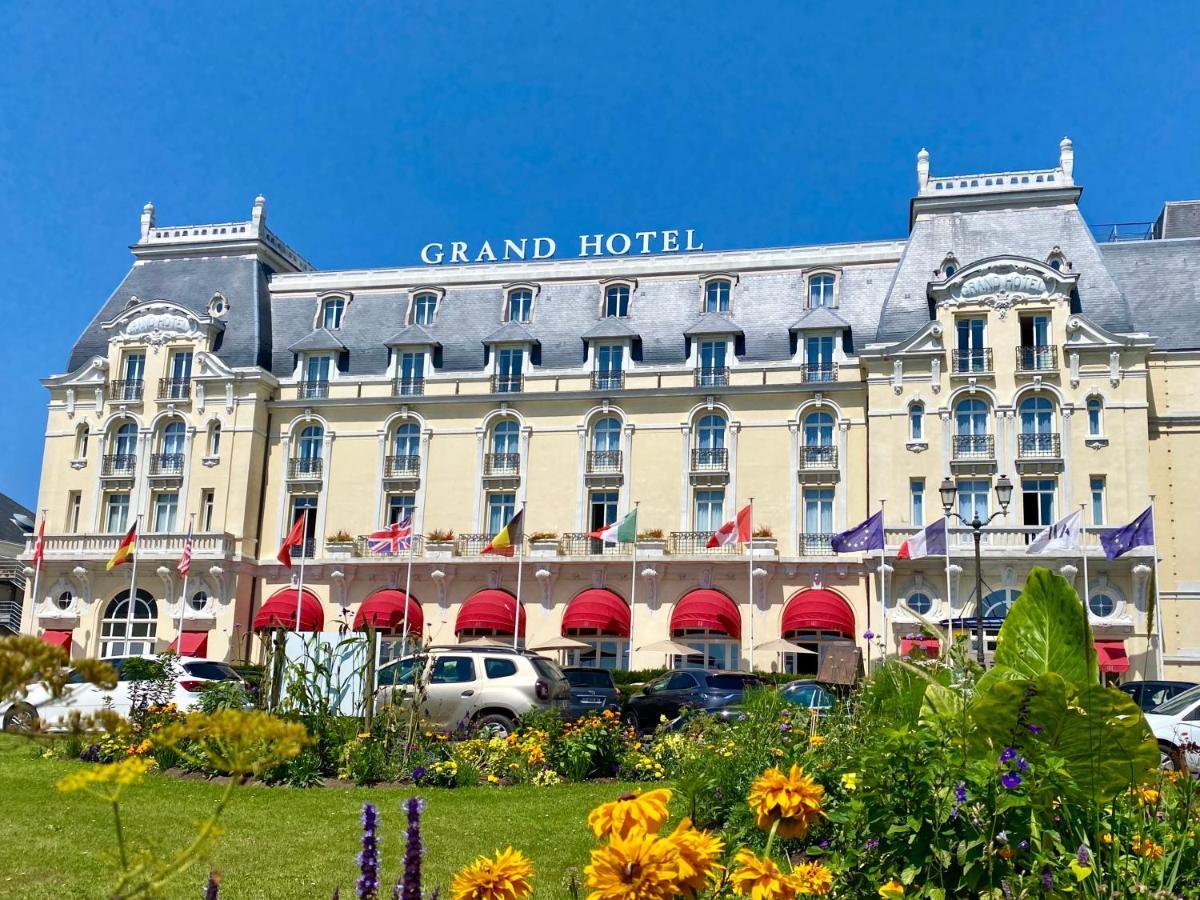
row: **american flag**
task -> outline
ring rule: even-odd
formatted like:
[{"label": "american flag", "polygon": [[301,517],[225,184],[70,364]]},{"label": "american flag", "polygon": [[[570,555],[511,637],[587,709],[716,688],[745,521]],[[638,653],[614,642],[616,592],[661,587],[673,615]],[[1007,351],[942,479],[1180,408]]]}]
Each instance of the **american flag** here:
[{"label": "american flag", "polygon": [[367,535],[367,546],[369,552],[378,554],[395,555],[410,548],[412,544],[412,532],[411,515],[397,522],[392,524],[387,528]]},{"label": "american flag", "polygon": [[190,566],[193,549],[193,540],[191,527],[189,529],[184,544],[182,554],[176,568],[180,575],[187,577],[190,571]]}]

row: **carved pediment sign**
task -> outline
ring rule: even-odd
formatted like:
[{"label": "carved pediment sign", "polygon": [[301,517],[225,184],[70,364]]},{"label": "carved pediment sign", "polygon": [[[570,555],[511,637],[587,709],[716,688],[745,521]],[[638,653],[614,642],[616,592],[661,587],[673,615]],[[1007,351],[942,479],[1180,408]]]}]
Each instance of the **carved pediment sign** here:
[{"label": "carved pediment sign", "polygon": [[133,302],[115,318],[102,325],[111,342],[144,344],[155,347],[177,340],[194,342],[205,348],[211,346],[213,337],[224,326],[209,316],[199,316],[179,304],[164,300]]},{"label": "carved pediment sign", "polygon": [[940,283],[930,284],[929,295],[939,306],[986,306],[997,310],[1003,318],[1009,309],[1024,302],[1064,302],[1068,300],[1075,286],[1078,276],[1053,269],[1045,263],[1024,257],[994,257],[975,262],[957,271],[954,276]]}]

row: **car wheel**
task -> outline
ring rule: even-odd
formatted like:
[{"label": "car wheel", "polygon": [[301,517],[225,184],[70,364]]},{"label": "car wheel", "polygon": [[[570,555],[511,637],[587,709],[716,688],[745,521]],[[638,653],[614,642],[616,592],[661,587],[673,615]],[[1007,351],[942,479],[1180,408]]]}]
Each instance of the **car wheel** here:
[{"label": "car wheel", "polygon": [[474,720],[472,730],[476,736],[488,738],[493,737],[507,738],[515,729],[515,722],[507,716],[499,713],[494,713],[481,716]]},{"label": "car wheel", "polygon": [[38,714],[32,706],[26,703],[16,703],[6,712],[3,722],[3,731],[15,733],[26,733],[36,729],[38,722]]},{"label": "car wheel", "polygon": [[1159,742],[1160,758],[1160,769],[1168,771],[1174,771],[1183,769],[1178,748],[1166,742]]}]

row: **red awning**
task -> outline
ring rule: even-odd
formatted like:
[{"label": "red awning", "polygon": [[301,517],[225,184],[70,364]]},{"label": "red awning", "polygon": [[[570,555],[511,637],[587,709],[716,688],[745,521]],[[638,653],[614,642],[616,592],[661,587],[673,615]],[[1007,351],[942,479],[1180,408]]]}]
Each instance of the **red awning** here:
[{"label": "red awning", "polygon": [[181,657],[192,657],[203,658],[207,656],[207,649],[208,631],[184,631],[182,635],[182,649],[177,649],[178,638],[169,645],[168,650],[177,651]]},{"label": "red awning", "polygon": [[63,648],[67,653],[69,658],[71,652],[73,635],[73,630],[56,630],[48,629],[43,631],[40,637],[45,643]]},{"label": "red awning", "polygon": [[408,630],[410,634],[422,635],[424,625],[422,608],[418,601],[401,590],[383,589],[373,593],[364,600],[355,617],[353,628],[362,631],[369,624],[379,629],[400,632],[404,629],[406,607],[408,618]]},{"label": "red awning", "polygon": [[[474,594],[464,603],[458,614],[454,633],[459,634],[472,630],[487,631],[496,634],[511,635],[516,611],[516,599],[512,594],[501,590],[485,589]],[[518,637],[525,635],[526,613],[522,606],[520,612]]]},{"label": "red awning", "polygon": [[562,623],[562,633],[566,634],[569,629],[578,629],[597,630],[602,634],[629,637],[630,633],[631,613],[625,601],[612,591],[604,589],[590,589],[582,592],[569,602]]},{"label": "red awning", "polygon": [[740,639],[740,614],[734,602],[726,595],[718,591],[707,589],[698,589],[690,592],[678,601],[671,615],[670,627],[673,632],[688,629],[706,629],[725,634],[730,637]]},{"label": "red awning", "polygon": [[[272,629],[277,628],[291,630],[296,628],[298,591],[294,588],[285,588],[275,593],[267,600],[254,618],[253,626],[254,630]],[[300,631],[311,632],[320,632],[324,624],[324,617],[322,605],[318,598],[309,589],[304,589],[300,605]]]},{"label": "red awning", "polygon": [[842,597],[832,591],[821,589],[811,589],[800,592],[791,598],[785,608],[782,619],[782,633],[785,637],[791,632],[820,630],[837,632],[848,638],[855,638],[855,619],[852,609]]},{"label": "red awning", "polygon": [[1117,640],[1097,640],[1095,644],[1100,672],[1111,673],[1120,673],[1128,671],[1130,664],[1123,641]]},{"label": "red awning", "polygon": [[937,658],[940,654],[940,642],[935,638],[902,638],[900,644],[900,656],[905,657],[912,655],[913,651],[919,649],[928,659]]}]

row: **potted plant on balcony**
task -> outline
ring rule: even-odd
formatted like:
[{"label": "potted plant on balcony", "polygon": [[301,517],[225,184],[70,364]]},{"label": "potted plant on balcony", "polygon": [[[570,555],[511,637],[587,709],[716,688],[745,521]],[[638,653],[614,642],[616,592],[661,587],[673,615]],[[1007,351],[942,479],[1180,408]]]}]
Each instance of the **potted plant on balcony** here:
[{"label": "potted plant on balcony", "polygon": [[751,552],[755,555],[775,555],[777,551],[777,541],[770,526],[762,525],[755,528],[752,534],[751,545]]},{"label": "potted plant on balcony", "polygon": [[355,540],[353,535],[343,529],[336,532],[326,538],[325,547],[326,555],[330,558],[350,558],[353,554]]},{"label": "potted plant on balcony", "polygon": [[662,529],[655,528],[641,531],[637,534],[636,549],[639,556],[651,557],[664,555],[666,544],[665,534]]},{"label": "potted plant on balcony", "polygon": [[426,535],[425,548],[425,555],[431,557],[449,557],[453,556],[455,534],[452,530],[433,529]]},{"label": "potted plant on balcony", "polygon": [[536,557],[558,556],[558,533],[548,531],[534,531],[529,534],[530,555]]}]

